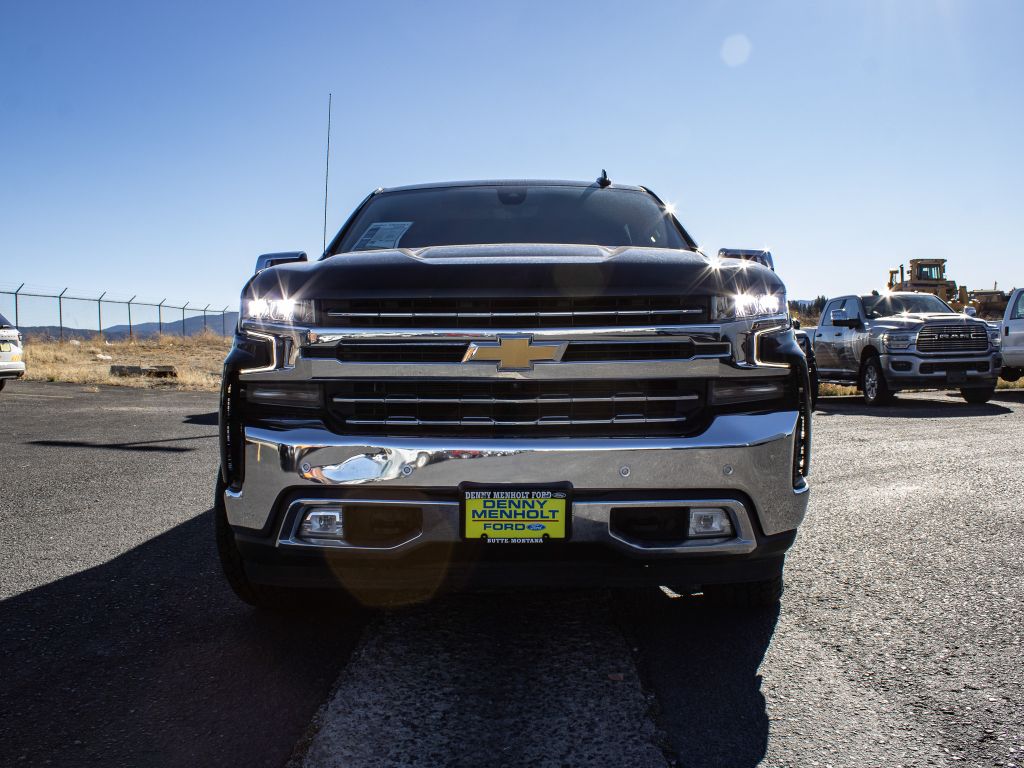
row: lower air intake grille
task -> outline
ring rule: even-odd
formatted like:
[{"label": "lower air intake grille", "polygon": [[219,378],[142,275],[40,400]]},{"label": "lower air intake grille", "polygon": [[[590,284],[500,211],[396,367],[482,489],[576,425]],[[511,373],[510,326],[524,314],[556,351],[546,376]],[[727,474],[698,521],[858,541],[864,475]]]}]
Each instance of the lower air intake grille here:
[{"label": "lower air intake grille", "polygon": [[355,434],[388,434],[429,436],[511,437],[679,435],[697,430],[706,398],[705,382],[665,379],[627,381],[607,380],[567,381],[439,381],[405,379],[376,381],[356,380],[332,382],[327,389],[328,409],[333,418],[344,423],[344,431]]}]

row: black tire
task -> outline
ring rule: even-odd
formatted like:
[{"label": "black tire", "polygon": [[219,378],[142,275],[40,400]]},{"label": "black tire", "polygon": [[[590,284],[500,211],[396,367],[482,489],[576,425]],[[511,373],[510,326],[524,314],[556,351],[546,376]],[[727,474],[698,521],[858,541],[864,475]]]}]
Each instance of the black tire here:
[{"label": "black tire", "polygon": [[880,361],[877,355],[871,355],[863,361],[860,377],[860,383],[865,403],[870,406],[878,406],[890,403],[893,399],[893,395],[885,378]]},{"label": "black tire", "polygon": [[818,373],[815,366],[812,366],[809,371],[810,379],[810,385],[811,407],[812,411],[816,409],[817,402],[819,397],[820,383]]},{"label": "black tire", "polygon": [[6,383],[6,379],[0,379],[0,390],[1,392],[4,388]]},{"label": "black tire", "polygon": [[995,392],[995,385],[990,387],[974,388],[961,388],[960,391],[963,398],[970,404],[983,404],[988,402],[993,396]]},{"label": "black tire", "polygon": [[1024,370],[1017,368],[1003,368],[1001,372],[1000,377],[1007,382],[1014,383],[1021,379],[1022,375],[1024,375]]},{"label": "black tire", "polygon": [[227,521],[224,500],[225,486],[219,472],[215,489],[214,512],[215,534],[218,555],[224,576],[235,595],[244,602],[258,609],[278,613],[288,613],[305,612],[325,606],[325,600],[313,601],[316,590],[306,590],[258,584],[250,581],[245,571],[244,560],[235,543],[234,536]]},{"label": "black tire", "polygon": [[705,603],[710,607],[719,608],[754,608],[775,606],[780,602],[784,589],[783,578],[781,574],[771,579],[762,581],[726,584],[706,585],[703,589]]}]

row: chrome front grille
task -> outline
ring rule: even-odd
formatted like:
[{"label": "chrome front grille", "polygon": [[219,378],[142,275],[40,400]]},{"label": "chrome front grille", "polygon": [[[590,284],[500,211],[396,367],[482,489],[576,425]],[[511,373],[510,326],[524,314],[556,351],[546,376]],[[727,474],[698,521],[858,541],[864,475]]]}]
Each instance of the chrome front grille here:
[{"label": "chrome front grille", "polygon": [[707,323],[709,319],[709,302],[707,298],[675,296],[604,296],[600,297],[524,297],[472,299],[466,298],[444,299],[426,298],[325,300],[318,303],[319,319],[325,325],[348,327],[413,328],[499,328],[516,329],[688,325]]},{"label": "chrome front grille", "polygon": [[574,381],[508,380],[449,381],[398,379],[378,381],[352,380],[330,382],[326,391],[329,414],[351,433],[496,437],[515,435],[546,437],[591,435],[612,436],[682,434],[695,429],[707,397],[705,382],[670,379],[638,380],[578,380]]},{"label": "chrome front grille", "polygon": [[[647,338],[626,340],[569,341],[561,359],[563,363],[670,360],[684,360],[713,357],[728,358],[732,349],[728,342],[694,340],[689,338],[677,340],[654,340]],[[470,341],[382,340],[366,341],[347,341],[332,345],[308,348],[303,352],[306,357],[334,358],[347,363],[462,363]]]},{"label": "chrome front grille", "polygon": [[986,329],[976,324],[935,324],[927,325],[920,331],[917,341],[918,352],[983,352],[988,350],[988,334]]}]

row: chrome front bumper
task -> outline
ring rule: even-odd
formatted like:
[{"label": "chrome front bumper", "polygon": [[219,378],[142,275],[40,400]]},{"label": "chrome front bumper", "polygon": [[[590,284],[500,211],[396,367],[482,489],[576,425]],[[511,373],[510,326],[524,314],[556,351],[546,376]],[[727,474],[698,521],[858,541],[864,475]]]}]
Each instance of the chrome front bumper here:
[{"label": "chrome front bumper", "polygon": [[6,379],[22,377],[26,370],[25,362],[12,362],[0,361],[0,378]]},{"label": "chrome front bumper", "polygon": [[[966,365],[988,364],[988,371],[969,370],[965,372],[968,380],[975,383],[994,382],[997,378],[1002,365],[1002,359],[1000,353],[988,353],[969,356],[949,356],[937,355],[925,357],[918,354],[896,353],[881,354],[881,360],[888,381],[898,386],[908,381],[941,384],[946,382],[948,368],[958,369]],[[930,372],[922,372],[921,365],[933,366]],[[900,366],[905,370],[897,370]],[[898,362],[899,367],[893,367]]]},{"label": "chrome front bumper", "polygon": [[[703,434],[690,438],[520,439],[516,440],[379,438],[368,444],[364,438],[339,436],[321,429],[272,430],[253,427],[245,428],[244,482],[240,490],[224,492],[228,520],[234,527],[266,532],[276,503],[286,492],[296,498],[316,488],[315,497],[324,499],[324,489],[337,489],[338,498],[357,499],[368,488],[378,503],[394,490],[396,498],[407,498],[410,492],[452,497],[460,483],[571,483],[580,501],[574,502],[574,519],[587,522],[574,529],[573,541],[600,541],[619,548],[639,549],[615,536],[609,527],[610,507],[649,505],[652,496],[663,500],[669,491],[686,492],[687,503],[710,502],[732,497],[747,498],[751,504],[730,502],[737,537],[672,548],[660,554],[723,554],[749,552],[754,546],[753,521],[755,516],[764,535],[793,531],[803,519],[808,501],[805,481],[793,488],[793,461],[798,412],[788,411],[764,414],[720,415]],[[406,550],[428,541],[459,541],[458,503],[424,502],[424,533],[399,547]],[[274,532],[278,546],[310,547],[295,537],[284,516]],[[585,501],[587,492],[612,492],[629,498],[612,504]],[[645,554],[659,555],[658,548],[640,547]]]}]

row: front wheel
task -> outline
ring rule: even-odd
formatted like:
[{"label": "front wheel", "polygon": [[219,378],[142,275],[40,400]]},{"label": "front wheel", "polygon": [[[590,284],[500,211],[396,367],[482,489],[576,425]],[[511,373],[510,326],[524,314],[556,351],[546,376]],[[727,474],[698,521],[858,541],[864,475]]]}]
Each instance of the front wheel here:
[{"label": "front wheel", "polygon": [[317,590],[307,590],[259,584],[251,581],[246,573],[244,560],[239,551],[226,516],[224,497],[225,486],[219,472],[215,488],[214,517],[216,546],[223,574],[235,595],[244,602],[258,609],[278,613],[306,612],[331,603],[341,603],[344,608],[351,607],[342,595],[330,595],[337,600],[315,599]]},{"label": "front wheel", "polygon": [[874,406],[888,404],[892,399],[892,393],[884,376],[879,358],[871,355],[863,364],[861,375],[861,383],[864,400],[867,405]]},{"label": "front wheel", "polygon": [[2,391],[6,383],[6,380],[4,379],[0,379],[0,391]]},{"label": "front wheel", "polygon": [[986,403],[991,399],[995,392],[995,386],[990,387],[974,388],[961,388],[960,392],[963,398],[970,404],[982,404]]}]

